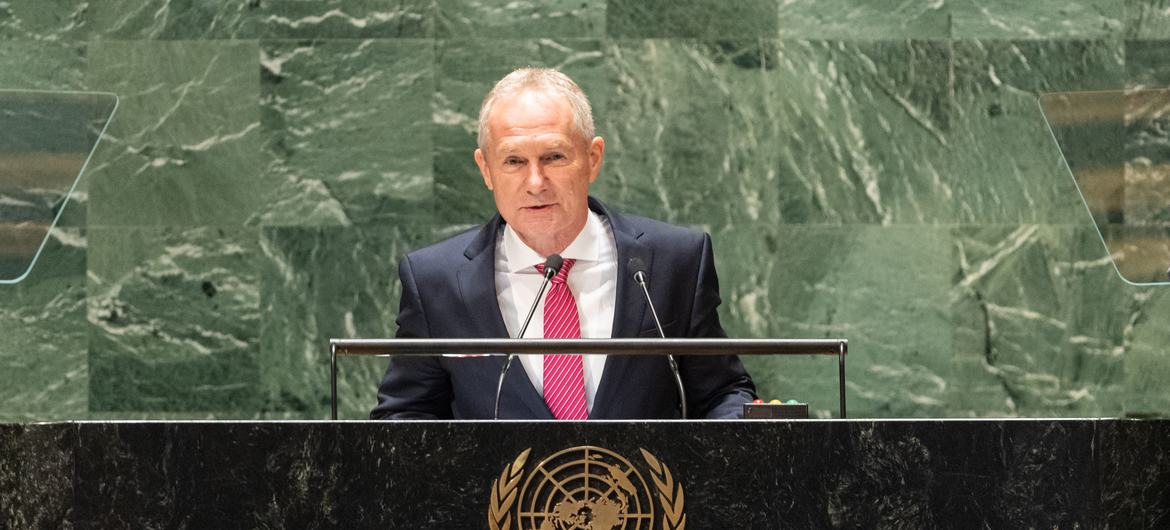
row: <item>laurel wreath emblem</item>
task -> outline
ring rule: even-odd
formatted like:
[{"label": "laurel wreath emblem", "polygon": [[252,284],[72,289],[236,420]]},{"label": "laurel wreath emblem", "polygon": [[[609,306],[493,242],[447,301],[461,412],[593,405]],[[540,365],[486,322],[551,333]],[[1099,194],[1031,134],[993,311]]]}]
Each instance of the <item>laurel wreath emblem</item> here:
[{"label": "laurel wreath emblem", "polygon": [[[492,482],[488,515],[489,530],[511,530],[513,521],[512,517],[513,506],[518,502],[520,482],[524,474],[524,469],[531,452],[531,447],[521,452],[516,459],[505,467],[498,478]],[[651,477],[656,487],[658,501],[663,514],[661,530],[686,530],[686,516],[684,512],[685,497],[682,484],[675,481],[670,469],[645,449],[639,448],[642,455],[651,472]]]},{"label": "laurel wreath emblem", "polygon": [[511,509],[517,498],[517,489],[521,479],[527,459],[531,451],[531,447],[523,451],[512,463],[505,467],[498,479],[492,482],[488,521],[490,530],[511,530]]},{"label": "laurel wreath emblem", "polygon": [[642,455],[652,472],[652,478],[658,491],[658,497],[664,516],[662,523],[662,530],[685,530],[686,516],[683,510],[685,498],[681,483],[676,484],[668,467],[658,461],[653,455],[643,448],[639,448]]}]

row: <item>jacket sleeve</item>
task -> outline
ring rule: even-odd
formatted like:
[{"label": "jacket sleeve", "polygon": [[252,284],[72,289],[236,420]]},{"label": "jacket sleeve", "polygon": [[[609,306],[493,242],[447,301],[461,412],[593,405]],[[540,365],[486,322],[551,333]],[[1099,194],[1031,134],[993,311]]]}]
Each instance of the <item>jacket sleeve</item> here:
[{"label": "jacket sleeve", "polygon": [[[687,356],[679,359],[679,368],[686,390],[690,418],[733,419],[742,417],[742,405],[756,398],[756,387],[736,354],[724,356]],[[703,233],[694,299],[690,316],[688,338],[725,338],[726,334],[721,326],[717,310],[721,302],[710,236]]]},{"label": "jacket sleeve", "polygon": [[[390,358],[387,370],[378,390],[378,404],[370,413],[370,419],[452,419],[452,390],[449,376],[437,357],[423,356],[397,356]],[[402,290],[397,321],[397,338],[426,338],[430,336],[428,321],[413,272],[409,255],[405,256],[399,264],[399,274]]]}]

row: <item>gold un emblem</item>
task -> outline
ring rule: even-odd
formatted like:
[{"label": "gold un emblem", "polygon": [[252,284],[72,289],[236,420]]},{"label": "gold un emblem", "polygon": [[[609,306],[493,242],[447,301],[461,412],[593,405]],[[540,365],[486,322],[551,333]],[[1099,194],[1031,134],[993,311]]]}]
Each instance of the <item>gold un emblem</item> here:
[{"label": "gold un emblem", "polygon": [[655,487],[651,490],[636,467],[624,457],[610,450],[594,446],[579,446],[562,450],[544,459],[525,475],[525,467],[532,448],[523,450],[492,484],[488,518],[490,530],[639,530],[685,530],[684,496],[682,485],[675,482],[669,469],[645,449],[639,449]]}]

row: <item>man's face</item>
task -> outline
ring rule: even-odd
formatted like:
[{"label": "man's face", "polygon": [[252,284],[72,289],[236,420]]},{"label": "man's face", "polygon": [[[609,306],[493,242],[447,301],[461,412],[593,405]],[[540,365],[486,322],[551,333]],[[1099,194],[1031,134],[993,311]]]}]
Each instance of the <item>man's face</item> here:
[{"label": "man's face", "polygon": [[475,158],[487,188],[492,191],[498,211],[526,244],[542,255],[561,252],[584,227],[588,213],[587,199],[589,186],[598,176],[604,152],[604,142],[599,136],[587,142],[573,127],[570,106],[564,98],[538,91],[524,91],[497,100],[489,118],[490,141],[484,148],[475,150]]}]

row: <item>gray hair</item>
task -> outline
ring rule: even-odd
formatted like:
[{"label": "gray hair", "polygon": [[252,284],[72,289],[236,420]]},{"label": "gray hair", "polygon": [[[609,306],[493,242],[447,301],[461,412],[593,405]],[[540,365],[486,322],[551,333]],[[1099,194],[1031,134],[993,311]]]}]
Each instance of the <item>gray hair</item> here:
[{"label": "gray hair", "polygon": [[488,125],[490,114],[497,100],[502,96],[518,94],[528,90],[540,90],[564,97],[570,106],[574,128],[587,143],[593,139],[595,132],[591,106],[587,96],[575,82],[566,75],[554,69],[548,68],[529,67],[515,70],[500,80],[485,97],[479,113],[477,144],[481,150],[491,140]]}]

